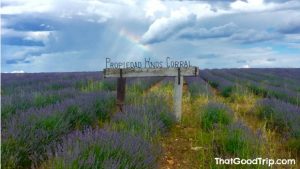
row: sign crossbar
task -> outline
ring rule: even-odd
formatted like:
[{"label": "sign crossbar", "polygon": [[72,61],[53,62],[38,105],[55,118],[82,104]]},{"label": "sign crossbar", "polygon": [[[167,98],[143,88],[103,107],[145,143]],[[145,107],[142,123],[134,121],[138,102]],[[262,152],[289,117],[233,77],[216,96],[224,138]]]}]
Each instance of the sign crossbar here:
[{"label": "sign crossbar", "polygon": [[104,77],[142,77],[161,76],[159,77],[166,76],[194,76],[198,75],[198,73],[199,69],[196,67],[183,67],[181,68],[126,68],[122,69],[108,68],[104,69]]}]

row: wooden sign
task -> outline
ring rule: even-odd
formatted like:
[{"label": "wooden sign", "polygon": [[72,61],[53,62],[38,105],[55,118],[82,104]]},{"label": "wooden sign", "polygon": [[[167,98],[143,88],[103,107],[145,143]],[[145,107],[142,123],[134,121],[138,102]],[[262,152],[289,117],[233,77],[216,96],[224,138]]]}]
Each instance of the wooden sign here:
[{"label": "wooden sign", "polygon": [[189,67],[185,68],[132,68],[118,69],[110,68],[104,69],[104,77],[150,77],[150,76],[154,77],[159,76],[165,76],[163,77],[170,76],[178,76],[178,74],[182,76],[196,76],[198,73],[198,68],[196,67]]},{"label": "wooden sign", "polygon": [[160,76],[169,77],[167,76],[175,77],[174,86],[174,111],[177,121],[181,121],[182,107],[182,96],[183,80],[183,76],[196,76],[200,73],[198,67],[177,67],[179,68],[173,67],[169,67],[171,68],[123,68],[125,69],[108,68],[104,69],[103,74],[104,72],[104,77],[109,77],[118,78],[117,89],[117,104],[119,108],[120,111],[123,111],[123,107],[125,96],[125,91],[126,77],[156,77]]}]

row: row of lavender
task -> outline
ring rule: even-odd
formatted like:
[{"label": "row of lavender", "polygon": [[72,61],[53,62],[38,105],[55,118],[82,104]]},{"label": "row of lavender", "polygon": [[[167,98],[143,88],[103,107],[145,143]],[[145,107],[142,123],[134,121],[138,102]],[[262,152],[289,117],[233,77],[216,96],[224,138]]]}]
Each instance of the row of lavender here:
[{"label": "row of lavender", "polygon": [[248,114],[256,115],[259,119],[267,121],[265,128],[269,130],[275,131],[286,138],[288,148],[292,149],[292,152],[296,152],[296,154],[300,154],[300,115],[299,98],[300,94],[299,91],[300,83],[299,79],[300,69],[224,69],[220,70],[203,70],[201,77],[210,83],[214,87],[218,89],[223,96],[230,97],[232,92],[236,92],[239,88],[244,88],[244,90],[249,90],[258,95],[264,98],[258,101],[253,109]]},{"label": "row of lavender", "polygon": [[2,95],[8,95],[17,93],[22,92],[28,93],[33,92],[38,92],[48,90],[58,90],[60,89],[74,87],[74,88],[79,87],[90,80],[94,80],[95,81],[104,79],[101,72],[75,72],[73,73],[25,73],[19,74],[3,73],[1,74],[2,82],[1,80],[2,85],[1,92]]},{"label": "row of lavender", "polygon": [[168,130],[173,121],[173,118],[166,108],[157,97],[143,99],[144,104],[139,106],[135,105],[126,106],[124,112],[115,114],[109,123],[105,125],[103,129],[96,128],[94,129],[88,128],[82,131],[75,131],[67,135],[63,138],[61,143],[52,149],[48,150],[48,160],[43,166],[50,166],[50,168],[59,168],[63,169],[68,168],[117,168],[115,169],[131,168],[152,169],[158,167],[158,160],[162,150],[155,139]]},{"label": "row of lavender", "polygon": [[216,102],[209,102],[203,109],[201,115],[201,126],[204,131],[211,133],[215,135],[212,141],[212,145],[214,157],[230,157],[234,156],[237,157],[250,158],[254,158],[260,155],[260,148],[262,141],[261,131],[259,130],[254,133],[251,129],[246,126],[242,121],[234,119],[234,113],[229,107],[224,104]]},{"label": "row of lavender", "polygon": [[96,92],[85,92],[81,90],[84,87],[88,86],[89,82],[100,83],[102,79],[100,71],[90,73],[47,73],[25,74],[2,74],[2,83],[1,88],[2,100],[1,105],[2,127],[1,125],[2,133],[1,137],[2,141],[2,165],[5,168],[27,168],[38,165],[46,158],[45,153],[48,145],[60,140],[62,136],[77,128],[81,128],[109,119],[110,113],[114,107],[114,92],[107,90],[100,90]]},{"label": "row of lavender", "polygon": [[[5,168],[46,168],[50,166],[50,168],[89,168],[93,167],[102,168],[120,168],[124,167],[135,168],[153,168],[157,160],[159,151],[158,147],[153,145],[150,138],[165,130],[170,122],[171,117],[168,116],[167,110],[161,108],[153,102],[145,101],[145,107],[136,112],[136,108],[126,108],[126,113],[113,115],[112,113],[115,107],[115,92],[102,89],[113,89],[112,87],[98,88],[103,90],[95,92],[93,89],[99,84],[96,77],[95,79],[75,78],[73,76],[72,84],[76,84],[78,80],[82,85],[81,89],[73,86],[52,91],[45,88],[41,90],[40,85],[36,85],[31,82],[32,88],[25,79],[25,87],[23,91],[21,85],[15,86],[19,90],[29,95],[33,92],[38,91],[43,93],[50,93],[57,92],[60,99],[52,102],[48,101],[40,107],[34,101],[42,98],[32,100],[30,97],[26,98],[16,94],[6,95],[13,101],[5,101],[1,108],[18,105],[18,101],[23,101],[27,100],[26,106],[16,106],[13,113],[2,120],[2,150],[1,154],[2,166]],[[157,81],[157,79],[144,79],[142,83],[135,79],[131,79],[129,85],[135,86],[135,83],[141,84],[144,89]],[[57,84],[61,82],[54,79],[64,79],[58,74],[46,74],[53,84]],[[31,75],[37,82],[43,84],[42,80]],[[92,77],[95,73],[85,73],[85,77]],[[100,129],[103,124],[106,124],[104,128]],[[61,76],[68,76],[67,72]],[[17,83],[10,79],[10,83]],[[35,74],[43,78],[43,75]],[[147,119],[145,122],[139,119]],[[121,140],[127,140],[125,143]],[[30,88],[29,94],[27,89]],[[19,80],[15,76],[15,80]]]},{"label": "row of lavender", "polygon": [[100,121],[104,121],[108,119],[114,106],[114,94],[109,92],[99,92],[97,93],[90,93],[79,95],[73,98],[65,100],[62,102],[51,105],[41,108],[37,108],[33,107],[25,111],[18,112],[2,122],[2,165],[6,168],[28,168],[31,166],[36,167],[46,158],[45,154],[48,146],[51,144],[55,144],[61,140],[61,137],[76,128],[82,128],[86,126],[94,125]]},{"label": "row of lavender", "polygon": [[[209,85],[202,78],[198,77],[189,77],[185,79],[189,87],[189,90],[191,94],[191,98],[195,100],[200,97],[200,99],[204,97],[208,99],[208,103],[202,106],[194,109],[200,111],[198,116],[199,120],[198,124],[202,130],[202,134],[199,134],[199,140],[197,140],[209,150],[199,156],[201,160],[203,168],[219,168],[215,163],[215,157],[229,158],[233,157],[252,158],[261,155],[260,149],[262,144],[261,132],[259,131],[255,133],[248,128],[243,122],[234,118],[234,112],[226,105],[216,101],[212,101],[213,99],[213,91]],[[238,169],[243,166],[237,166]],[[256,166],[251,166],[252,168],[256,168]],[[199,106],[197,102],[195,106]]]},{"label": "row of lavender", "polygon": [[[83,131],[75,131],[64,137],[62,143],[55,147],[53,151],[48,151],[49,159],[44,165],[53,167],[54,168],[143,168],[148,169],[156,168],[158,159],[160,156],[160,148],[155,140],[158,137],[170,128],[174,118],[169,112],[169,109],[166,104],[161,104],[165,99],[157,95],[153,95],[143,96],[139,94],[137,99],[141,102],[139,105],[127,103],[124,108],[124,112],[115,114],[107,124],[101,129],[98,128],[94,129],[88,128]],[[140,93],[140,89],[146,89],[159,80],[155,78],[146,78],[144,79],[129,79],[127,87],[128,91]]]},{"label": "row of lavender", "polygon": [[216,69],[214,70],[203,70],[200,76],[207,81],[214,87],[218,88],[223,96],[228,97],[235,86],[238,85],[245,87],[249,89],[256,94],[260,95],[264,97],[274,98],[300,106],[300,81],[299,79],[300,69],[219,69],[221,70]]},{"label": "row of lavender", "polygon": [[115,89],[115,82],[109,79],[102,79],[102,72],[93,72],[89,73],[49,73],[21,74],[2,74],[1,95],[2,95],[1,112],[2,118],[6,118],[14,114],[18,111],[24,111],[32,107],[36,107],[41,108],[53,104],[61,102],[65,99],[72,98],[78,95],[82,92],[87,91],[87,92],[94,91],[111,91]]}]

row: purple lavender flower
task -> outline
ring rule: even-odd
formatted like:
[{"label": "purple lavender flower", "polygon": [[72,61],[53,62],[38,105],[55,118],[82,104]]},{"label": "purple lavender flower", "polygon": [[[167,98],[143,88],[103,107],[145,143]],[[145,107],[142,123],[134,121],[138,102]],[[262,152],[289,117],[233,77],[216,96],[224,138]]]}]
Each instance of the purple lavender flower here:
[{"label": "purple lavender flower", "polygon": [[49,157],[50,161],[54,161],[50,164],[55,168],[56,162],[61,161],[63,168],[70,168],[76,166],[76,164],[81,167],[86,168],[90,168],[93,163],[93,167],[100,168],[106,167],[119,168],[156,168],[160,150],[157,146],[155,146],[150,143],[139,137],[117,132],[113,132],[101,129],[95,129],[87,128],[83,131],[75,131],[71,133],[64,137],[62,142],[55,148],[55,152],[54,154],[50,148],[48,154],[52,154]]},{"label": "purple lavender flower", "polygon": [[300,137],[300,109],[299,107],[276,99],[272,99],[266,98],[268,99],[263,99],[258,102],[257,103],[256,110],[252,110],[258,113],[259,117],[267,120],[267,128],[274,130],[288,137],[290,136],[298,138]]}]

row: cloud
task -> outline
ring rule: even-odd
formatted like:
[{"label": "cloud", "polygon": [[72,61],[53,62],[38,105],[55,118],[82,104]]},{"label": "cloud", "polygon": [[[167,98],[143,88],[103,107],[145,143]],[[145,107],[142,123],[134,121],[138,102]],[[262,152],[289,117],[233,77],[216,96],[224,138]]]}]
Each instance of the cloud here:
[{"label": "cloud", "polygon": [[8,64],[12,64],[25,63],[30,63],[30,61],[23,59],[9,59],[11,60],[6,60],[6,62],[4,63]]},{"label": "cloud", "polygon": [[300,6],[300,2],[296,0],[253,0],[241,1],[243,0],[239,0],[230,4],[230,8],[232,11],[233,12],[241,12],[245,13],[254,12],[263,12],[272,11],[291,10],[298,10]]},{"label": "cloud", "polygon": [[[203,2],[211,4],[213,9],[217,11],[218,8],[224,8],[228,9],[229,8],[231,3],[238,1],[239,0],[200,0],[200,2]],[[247,0],[240,0],[243,2],[247,2]]]},{"label": "cloud", "polygon": [[242,68],[250,68],[250,66],[248,65],[243,65]]},{"label": "cloud", "polygon": [[300,14],[299,17],[294,19],[292,19],[290,20],[279,28],[279,31],[283,33],[290,34],[295,34],[300,33],[300,18],[299,20]]},{"label": "cloud", "polygon": [[53,4],[51,0],[36,1],[34,0],[11,0],[13,1],[7,0],[2,0],[4,1],[0,3],[2,4],[3,2],[5,5],[1,7],[1,14],[5,14],[3,15],[10,14],[15,14],[32,13],[41,13],[51,11],[49,10],[53,9]]},{"label": "cloud", "polygon": [[203,53],[205,54],[202,54],[196,57],[199,59],[214,59],[220,57],[221,57],[221,55],[213,53],[207,53],[209,54]]},{"label": "cloud", "polygon": [[274,58],[268,58],[267,61],[272,62],[276,61],[276,59]]},{"label": "cloud", "polygon": [[151,1],[147,1],[144,8],[145,13],[146,17],[154,18],[158,15],[156,14],[167,11],[167,7],[161,2],[163,1],[157,0],[149,0]]},{"label": "cloud", "polygon": [[188,26],[189,26],[194,23],[196,19],[195,15],[188,12],[186,8],[182,8],[178,10],[171,13],[172,14],[168,17],[163,17],[154,21],[151,25],[147,31],[142,37],[141,42],[145,44],[148,44],[155,43],[167,40],[169,38],[175,33]]},{"label": "cloud", "polygon": [[21,70],[15,70],[10,73],[25,73],[25,71]]},{"label": "cloud", "polygon": [[179,38],[188,39],[200,39],[217,38],[228,37],[235,33],[238,29],[238,27],[236,24],[232,23],[229,23],[224,25],[211,28],[211,29],[202,28],[198,29],[197,28],[193,28],[193,30],[187,30],[183,32],[179,35]]},{"label": "cloud", "polygon": [[247,63],[247,60],[237,60],[237,63]]},{"label": "cloud", "polygon": [[17,31],[13,29],[8,29],[4,28],[1,33],[2,35],[2,44],[7,45],[26,46],[45,46],[46,41],[47,42],[50,31]]},{"label": "cloud", "polygon": [[43,42],[41,41],[36,41],[28,39],[24,39],[17,37],[3,37],[1,40],[4,45],[8,45],[23,46],[45,46]]},{"label": "cloud", "polygon": [[2,20],[4,21],[5,25],[1,25],[8,31],[3,32],[8,34],[13,33],[13,31],[40,31],[38,32],[47,31],[52,31],[57,30],[59,26],[62,19],[51,16],[44,14],[35,15],[33,14],[16,14],[12,15],[2,15]]},{"label": "cloud", "polygon": [[[299,42],[298,24],[300,1],[294,0],[287,1],[271,0],[212,0],[190,1],[166,1],[152,0],[148,1],[126,0],[109,1],[105,0],[47,0],[39,2],[35,0],[3,0],[1,10],[2,18],[2,31],[1,62],[2,70],[8,72],[16,70],[23,70],[27,72],[101,70],[104,66],[105,57],[110,57],[118,61],[137,60],[144,56],[148,57],[159,58],[170,56],[175,59],[185,58],[193,63],[204,68],[231,67],[240,67],[247,64],[252,67],[277,66],[275,65],[299,67]],[[274,57],[275,61],[267,60]],[[246,63],[238,62],[245,59]]]},{"label": "cloud", "polygon": [[294,0],[263,0],[267,3],[273,2],[278,3],[285,3],[291,1],[296,1]]},{"label": "cloud", "polygon": [[234,23],[230,23],[223,25],[210,28],[210,29],[194,27],[192,28],[186,29],[179,34],[178,38],[193,40],[218,39],[221,38],[226,38],[235,42],[242,43],[254,43],[272,40],[280,39],[282,36],[279,34],[275,32],[262,31],[258,30],[241,28]]},{"label": "cloud", "polygon": [[274,32],[260,31],[259,31],[252,29],[248,29],[250,30],[243,30],[235,33],[229,38],[232,40],[241,43],[254,43],[267,41],[272,40],[276,40],[281,38],[283,37],[279,34]]},{"label": "cloud", "polygon": [[264,3],[264,0],[251,0],[243,1],[239,0],[230,4],[231,9],[235,11],[246,12],[255,11],[259,11],[268,10],[274,8],[274,4],[271,3],[269,4]]}]

